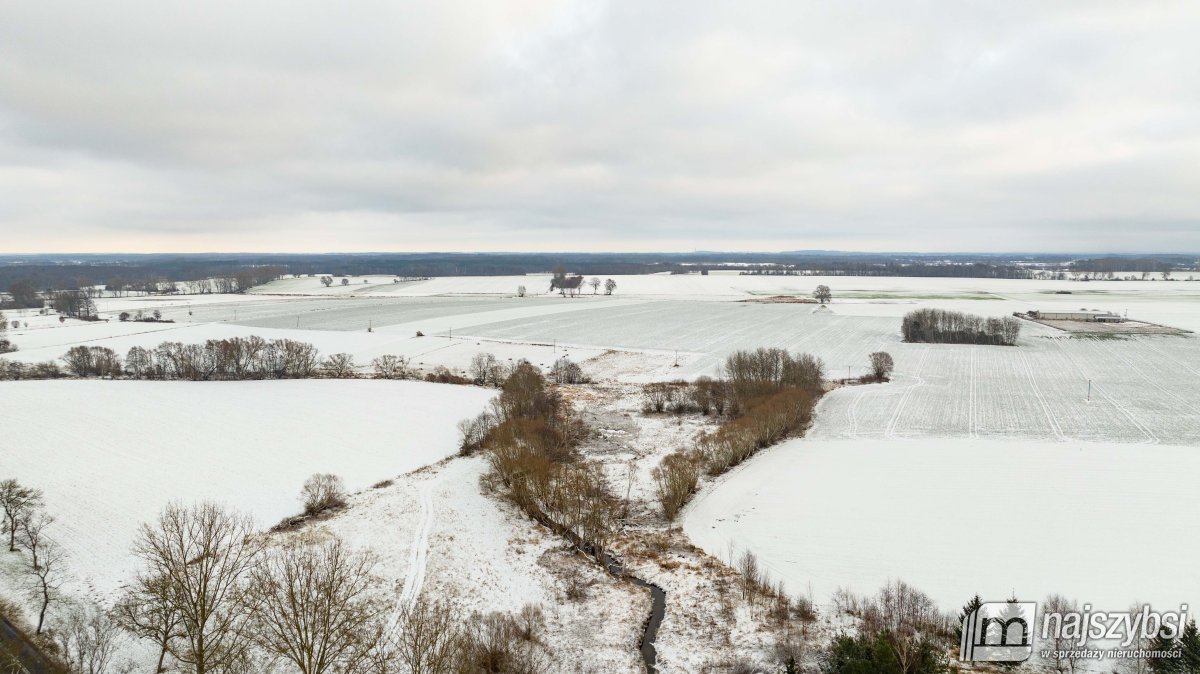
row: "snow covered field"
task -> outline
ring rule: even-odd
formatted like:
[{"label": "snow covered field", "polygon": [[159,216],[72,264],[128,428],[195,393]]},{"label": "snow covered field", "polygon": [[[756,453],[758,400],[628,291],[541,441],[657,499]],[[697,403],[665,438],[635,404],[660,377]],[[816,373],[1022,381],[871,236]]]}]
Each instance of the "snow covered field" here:
[{"label": "snow covered field", "polygon": [[458,451],[457,421],[478,413],[494,393],[483,389],[412,382],[307,380],[301,381],[217,382],[34,381],[0,383],[0,474],[45,491],[47,511],[57,518],[51,536],[66,549],[75,591],[91,588],[106,596],[130,576],[129,549],[139,523],[152,520],[169,501],[215,500],[252,513],[263,528],[301,510],[297,495],[304,480],[315,472],[331,472],[342,476],[353,491],[429,464]]},{"label": "snow covered field", "polygon": [[795,440],[772,448],[719,481],[690,504],[684,528],[690,538],[712,554],[723,554],[729,544],[754,550],[769,573],[797,591],[811,587],[819,602],[841,587],[867,595],[891,579],[901,579],[928,593],[948,611],[978,593],[986,600],[1001,600],[1015,594],[1022,599],[1039,601],[1052,591],[1092,604],[1098,610],[1124,610],[1135,600],[1167,610],[1200,601],[1200,526],[1193,515],[1200,506],[1200,449],[1180,446],[946,438],[921,440]]},{"label": "snow covered field", "polygon": [[[729,543],[756,551],[771,573],[798,594],[812,589],[819,602],[841,585],[868,594],[889,578],[903,578],[952,609],[974,593],[1039,599],[1052,590],[1112,609],[1138,599],[1168,606],[1200,597],[1194,578],[1200,534],[1182,515],[1200,507],[1195,477],[1200,473],[1200,335],[1081,338],[1026,321],[1018,347],[904,344],[898,333],[900,316],[917,307],[940,307],[993,316],[1039,308],[1127,310],[1132,317],[1200,331],[1200,283],[1178,282],[1061,282],[972,279],[761,277],[718,275],[617,277],[617,294],[566,298],[545,294],[548,277],[450,278],[398,283],[381,276],[324,289],[316,278],[284,279],[249,295],[105,298],[97,302],[106,322],[84,323],[9,311],[27,325],[8,333],[22,350],[3,357],[29,361],[56,359],[74,344],[107,345],[114,349],[250,335],[311,341],[324,354],[349,352],[362,367],[379,354],[406,355],[425,371],[441,364],[460,371],[481,351],[545,366],[567,354],[604,385],[575,391],[582,410],[608,395],[593,448],[615,486],[625,485],[627,463],[641,471],[629,484],[643,523],[656,521],[649,472],[666,453],[687,446],[707,420],[641,416],[636,382],[711,375],[724,357],[737,349],[776,346],[821,356],[831,377],[864,374],[868,353],[885,349],[896,359],[892,383],[836,389],[822,400],[808,437],[776,447],[702,490],[683,520],[687,536],[714,556],[726,559]],[[43,488],[82,571],[75,584],[109,592],[127,572],[125,554],[134,527],[172,498],[216,497],[255,512],[264,526],[298,509],[295,494],[306,475],[319,470],[341,473],[355,489],[436,462],[454,451],[456,422],[483,407],[488,391],[397,382],[346,381],[178,383],[0,382],[0,473]],[[479,462],[455,460],[397,479],[395,486],[355,496],[355,507],[321,526],[380,551],[399,601],[412,596],[417,577],[467,597],[477,610],[517,610],[527,597],[552,607],[552,631],[572,654],[593,638],[603,667],[625,672],[646,597],[597,578],[597,607],[612,620],[597,623],[582,607],[559,605],[563,551],[496,499],[479,493]],[[680,550],[673,558],[695,566],[694,575],[648,565],[638,570],[671,593],[661,642],[665,659],[691,671],[722,651],[701,649],[713,619],[703,560]],[[826,312],[809,305],[742,302],[772,295],[808,295],[819,282],[832,286],[835,301]],[[174,323],[120,323],[117,312],[158,309]],[[768,644],[753,620],[739,626],[740,644]],[[523,283],[531,296],[513,296]]]}]

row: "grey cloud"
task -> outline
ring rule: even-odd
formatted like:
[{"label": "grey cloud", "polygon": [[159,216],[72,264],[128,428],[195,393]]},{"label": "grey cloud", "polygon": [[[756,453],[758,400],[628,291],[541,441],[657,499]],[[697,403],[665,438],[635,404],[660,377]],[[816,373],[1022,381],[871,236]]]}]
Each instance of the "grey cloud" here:
[{"label": "grey cloud", "polygon": [[1200,157],[1199,9],[1180,3],[596,2],[359,1],[49,2],[0,5],[0,249],[14,251],[139,249],[311,250],[834,247],[948,250],[1041,249],[1200,249],[1197,161]]}]

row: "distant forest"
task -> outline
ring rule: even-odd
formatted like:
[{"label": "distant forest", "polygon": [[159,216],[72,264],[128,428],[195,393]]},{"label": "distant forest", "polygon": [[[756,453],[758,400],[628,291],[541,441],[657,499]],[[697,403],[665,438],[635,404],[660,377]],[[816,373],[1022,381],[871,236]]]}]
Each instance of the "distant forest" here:
[{"label": "distant forest", "polygon": [[9,292],[15,283],[41,291],[64,290],[96,285],[151,290],[162,282],[241,277],[259,283],[282,274],[331,274],[341,276],[383,274],[410,277],[516,275],[548,272],[560,264],[573,274],[600,275],[733,271],[745,274],[1021,278],[1060,272],[1157,272],[1197,268],[1197,256],[1169,255],[1104,256],[969,254],[881,254],[814,251],[772,253],[739,253],[705,252],[671,254],[653,253],[384,253],[348,254],[30,255],[0,256],[0,292]]}]

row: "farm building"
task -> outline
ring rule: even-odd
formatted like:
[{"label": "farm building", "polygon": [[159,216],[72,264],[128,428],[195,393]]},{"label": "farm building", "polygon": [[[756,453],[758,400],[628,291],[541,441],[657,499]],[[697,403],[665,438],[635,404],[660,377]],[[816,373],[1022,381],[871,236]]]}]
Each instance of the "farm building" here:
[{"label": "farm building", "polygon": [[1064,320],[1088,322],[1107,322],[1118,323],[1126,320],[1121,315],[1099,310],[1081,309],[1077,311],[1044,311],[1030,310],[1029,315],[1034,318],[1045,320]]}]

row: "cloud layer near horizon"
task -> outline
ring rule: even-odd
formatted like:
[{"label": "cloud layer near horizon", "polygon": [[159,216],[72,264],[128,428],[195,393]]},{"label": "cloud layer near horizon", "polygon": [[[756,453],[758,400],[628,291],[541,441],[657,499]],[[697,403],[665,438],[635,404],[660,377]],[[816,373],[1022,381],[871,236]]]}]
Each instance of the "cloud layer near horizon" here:
[{"label": "cloud layer near horizon", "polygon": [[637,250],[841,248],[867,250],[1200,250],[1200,6],[1181,2],[699,2],[299,0],[40,2],[0,4],[0,252],[84,251]]}]

